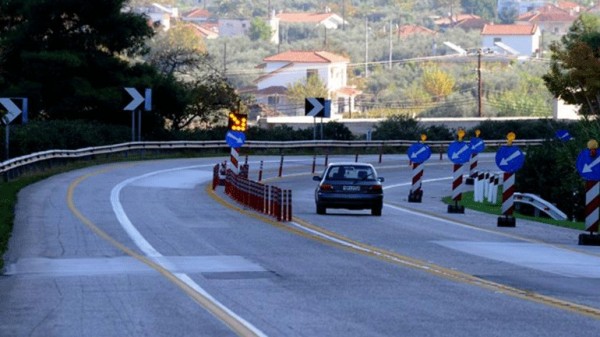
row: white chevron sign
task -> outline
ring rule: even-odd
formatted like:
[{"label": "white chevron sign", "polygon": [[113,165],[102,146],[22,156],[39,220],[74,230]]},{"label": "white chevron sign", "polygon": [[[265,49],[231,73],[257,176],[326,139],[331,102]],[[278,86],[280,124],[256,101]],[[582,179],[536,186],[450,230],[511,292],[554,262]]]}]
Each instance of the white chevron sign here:
[{"label": "white chevron sign", "polygon": [[7,124],[11,123],[12,121],[22,113],[22,110],[9,98],[0,98],[0,105],[2,105],[7,111],[6,115],[3,118],[4,123]]}]

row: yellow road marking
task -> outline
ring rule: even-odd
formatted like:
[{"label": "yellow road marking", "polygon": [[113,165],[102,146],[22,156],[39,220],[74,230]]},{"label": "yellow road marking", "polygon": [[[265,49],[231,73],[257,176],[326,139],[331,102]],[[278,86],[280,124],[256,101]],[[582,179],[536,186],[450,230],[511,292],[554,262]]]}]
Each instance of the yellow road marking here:
[{"label": "yellow road marking", "polygon": [[222,198],[213,191],[211,186],[207,186],[206,191],[211,197],[224,206],[248,216],[261,220],[276,227],[301,236],[310,239],[356,253],[376,258],[394,264],[419,270],[454,281],[465,283],[505,294],[514,297],[546,305],[591,317],[595,319],[600,319],[600,309],[579,304],[498,283],[487,280],[465,273],[447,268],[403,255],[357,241],[315,225],[294,216],[292,221],[310,231],[303,230],[292,225],[276,221],[251,210],[246,210],[230,203]]},{"label": "yellow road marking", "polygon": [[104,169],[80,177],[70,184],[67,193],[67,204],[72,213],[85,225],[93,232],[119,250],[143,263],[158,272],[163,276],[174,284],[211,314],[221,321],[239,336],[246,337],[263,336],[245,325],[239,320],[207,297],[197,291],[173,273],[159,264],[144,256],[137,253],[116,240],[97,226],[79,211],[74,202],[74,192],[78,185],[85,180],[93,176],[109,171],[109,169]]}]

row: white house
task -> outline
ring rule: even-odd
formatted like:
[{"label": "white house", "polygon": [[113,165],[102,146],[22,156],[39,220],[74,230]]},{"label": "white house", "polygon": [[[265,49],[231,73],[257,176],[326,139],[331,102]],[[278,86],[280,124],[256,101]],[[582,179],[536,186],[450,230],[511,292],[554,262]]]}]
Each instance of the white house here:
[{"label": "white house", "polygon": [[264,74],[255,80],[256,88],[255,96],[258,103],[269,105],[281,113],[293,116],[304,115],[304,106],[291,103],[287,98],[287,88],[296,83],[306,83],[308,76],[318,76],[328,90],[328,99],[332,99],[332,117],[339,117],[342,113],[351,111],[355,109],[354,98],[361,92],[347,86],[347,67],[349,63],[349,58],[325,51],[288,51],[264,58],[264,63],[259,67],[264,69]]},{"label": "white house", "polygon": [[503,49],[506,53],[529,57],[533,56],[539,51],[541,31],[537,25],[533,24],[514,24],[510,25],[494,24],[486,24],[481,31],[482,43],[482,48]]},{"label": "white house", "polygon": [[513,9],[517,11],[517,14],[521,14],[535,10],[535,9],[543,6],[548,3],[548,1],[542,0],[498,0],[497,11],[499,13],[505,10]]},{"label": "white house", "polygon": [[153,24],[159,23],[163,30],[166,31],[170,29],[171,25],[171,19],[179,19],[179,13],[178,8],[172,7],[168,7],[155,3],[154,2],[151,6],[135,8],[134,12],[146,15]]},{"label": "white house", "polygon": [[246,19],[218,19],[218,28],[219,36],[224,37],[238,36],[247,34],[249,30],[251,25],[250,20]]}]

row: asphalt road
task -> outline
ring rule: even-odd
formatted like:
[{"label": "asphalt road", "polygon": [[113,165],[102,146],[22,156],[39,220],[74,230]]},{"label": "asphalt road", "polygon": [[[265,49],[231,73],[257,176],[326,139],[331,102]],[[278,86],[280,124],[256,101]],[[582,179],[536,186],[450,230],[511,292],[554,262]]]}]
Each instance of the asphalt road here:
[{"label": "asphalt road", "polygon": [[[497,228],[495,217],[466,210],[465,214],[448,214],[440,198],[451,193],[451,163],[433,157],[425,166],[423,203],[407,203],[411,173],[405,156],[388,156],[379,164],[376,156],[358,159],[373,162],[385,180],[385,204],[382,217],[372,217],[368,211],[328,210],[328,215],[316,216],[313,198],[312,157],[287,157],[282,178],[276,178],[280,158],[250,158],[251,178],[257,178],[258,159],[264,159],[267,183],[293,190],[294,221],[281,224],[232,203],[219,187],[215,193],[206,188],[212,177],[212,166],[224,158],[152,161],[98,166],[57,175],[24,189],[19,196],[14,230],[5,259],[7,266],[0,278],[0,336],[428,336],[596,336],[600,325],[600,297],[597,286],[600,275],[600,247],[577,246],[577,231],[517,219],[516,228]],[[480,158],[480,168],[496,170],[491,157]],[[328,159],[330,161],[355,159],[351,157]]]}]

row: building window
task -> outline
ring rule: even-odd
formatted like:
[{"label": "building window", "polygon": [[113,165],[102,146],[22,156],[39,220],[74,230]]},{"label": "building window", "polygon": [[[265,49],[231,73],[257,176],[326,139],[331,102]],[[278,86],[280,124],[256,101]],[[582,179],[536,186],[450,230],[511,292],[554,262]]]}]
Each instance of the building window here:
[{"label": "building window", "polygon": [[496,42],[500,42],[503,40],[499,37],[494,37],[493,41],[494,43]]},{"label": "building window", "polygon": [[278,104],[280,100],[278,95],[274,96],[268,96],[268,105],[274,106]]}]

